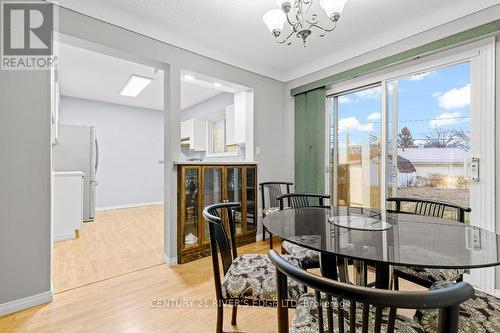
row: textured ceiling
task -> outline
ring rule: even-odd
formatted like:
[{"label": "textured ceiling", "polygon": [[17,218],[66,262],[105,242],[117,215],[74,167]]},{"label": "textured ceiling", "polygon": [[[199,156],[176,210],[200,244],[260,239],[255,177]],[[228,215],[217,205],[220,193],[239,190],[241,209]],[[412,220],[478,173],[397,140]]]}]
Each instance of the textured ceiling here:
[{"label": "textured ceiling", "polygon": [[[59,0],[58,4],[77,11],[224,62],[283,81],[287,81],[381,47],[494,5],[499,4],[500,0],[349,0],[342,15],[337,30],[323,38],[311,36],[305,49],[298,41],[292,46],[277,45],[273,40],[267,28],[262,21],[263,14],[270,9],[277,7],[276,0],[92,0]],[[322,20],[327,19],[323,12],[318,11]]]},{"label": "textured ceiling", "polygon": [[[155,76],[154,68],[66,44],[58,43],[59,50],[60,86],[62,95],[113,103],[159,110],[163,110],[163,71],[159,71]],[[201,102],[223,92],[222,91],[198,85],[181,82],[181,108],[183,109]],[[119,95],[121,91],[131,74],[135,74],[154,78],[151,84],[146,87],[137,97],[130,97]]]}]

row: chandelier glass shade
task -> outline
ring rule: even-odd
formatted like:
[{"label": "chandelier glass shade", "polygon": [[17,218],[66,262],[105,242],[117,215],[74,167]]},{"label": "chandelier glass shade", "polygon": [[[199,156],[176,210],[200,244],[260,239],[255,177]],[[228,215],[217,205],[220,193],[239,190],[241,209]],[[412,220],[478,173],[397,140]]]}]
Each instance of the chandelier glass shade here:
[{"label": "chandelier glass shade", "polygon": [[[327,25],[322,25],[319,21],[317,14],[311,12],[314,0],[276,0],[280,9],[273,9],[264,14],[263,19],[264,22],[271,32],[277,43],[291,45],[290,37],[294,35],[302,40],[305,47],[307,38],[311,34],[313,29],[319,30],[319,37],[324,37],[326,33],[334,30],[336,26],[347,0],[319,0],[320,7],[323,9],[330,21]],[[285,22],[290,27],[286,29],[290,31],[286,34],[283,33],[285,29]]]}]

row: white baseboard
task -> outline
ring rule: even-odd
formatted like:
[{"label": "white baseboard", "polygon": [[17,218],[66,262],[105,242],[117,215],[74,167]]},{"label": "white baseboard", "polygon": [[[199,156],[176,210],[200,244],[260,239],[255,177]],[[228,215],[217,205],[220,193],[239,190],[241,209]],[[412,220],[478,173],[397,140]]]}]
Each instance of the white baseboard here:
[{"label": "white baseboard", "polygon": [[54,235],[53,237],[53,241],[60,241],[67,240],[76,239],[76,235],[75,232],[71,233],[58,235]]},{"label": "white baseboard", "polygon": [[161,205],[165,203],[162,201],[158,201],[156,202],[149,202],[135,203],[120,205],[112,206],[100,207],[96,208],[96,211],[103,211],[120,209],[131,208],[142,207],[156,205]]},{"label": "white baseboard", "polygon": [[495,297],[499,297],[500,299],[500,289],[495,289],[493,294]]},{"label": "white baseboard", "polygon": [[178,264],[177,259],[177,257],[170,258],[165,254],[163,254],[163,260],[165,264],[166,264],[170,267],[174,266]]},{"label": "white baseboard", "polygon": [[48,291],[46,292],[24,298],[17,300],[11,301],[6,303],[0,304],[0,316],[6,315],[12,313],[42,304],[47,303],[52,301],[53,295],[52,291]]}]

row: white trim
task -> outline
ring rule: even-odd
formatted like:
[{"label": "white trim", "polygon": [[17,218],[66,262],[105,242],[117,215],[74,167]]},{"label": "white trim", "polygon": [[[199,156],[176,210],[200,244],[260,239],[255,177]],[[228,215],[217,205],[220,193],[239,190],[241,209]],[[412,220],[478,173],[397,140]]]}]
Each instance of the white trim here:
[{"label": "white trim", "polygon": [[[381,103],[380,107],[381,113],[381,150],[383,153],[381,157],[381,167],[380,178],[379,183],[381,184],[380,193],[380,200],[381,200],[379,204],[381,208],[386,208],[387,190],[387,173],[388,149],[388,135],[389,115],[389,100],[388,96],[389,92],[388,85],[387,81],[383,80],[380,87],[381,95]],[[384,246],[384,253],[386,249],[386,246]]]},{"label": "white trim", "polygon": [[53,298],[53,294],[52,291],[45,292],[30,296],[20,299],[1,304],[0,305],[0,316],[2,316],[36,306],[42,304],[51,302]]},{"label": "white trim", "polygon": [[53,241],[60,241],[67,240],[76,239],[76,235],[74,231],[73,233],[70,233],[58,235],[54,235],[53,237]]},{"label": "white trim", "polygon": [[330,187],[330,172],[332,171],[330,167],[330,140],[330,131],[329,102],[330,98],[326,98],[325,103],[325,114],[324,112],[325,122],[325,149],[324,153],[325,159],[324,163],[325,165],[324,172],[325,170],[324,193],[329,193],[332,197]]},{"label": "white trim", "polygon": [[[471,133],[478,138],[472,141],[471,153],[473,157],[479,157],[479,172],[480,178],[479,183],[471,183],[471,191],[477,193],[471,196],[471,220],[473,225],[491,231],[495,232],[496,212],[495,190],[496,178],[495,170],[496,166],[495,154],[496,150],[495,119],[495,38],[488,38],[488,42],[479,48],[480,56],[471,59],[471,111],[474,115],[471,119]],[[465,275],[465,280],[478,287],[490,294],[494,294],[495,284],[495,267],[471,270],[469,275]],[[481,244],[486,247],[490,244]]]},{"label": "white trim", "polygon": [[177,257],[170,258],[164,253],[163,255],[163,259],[164,263],[168,265],[170,267],[176,266],[178,264]]},{"label": "white trim", "polygon": [[95,211],[103,211],[120,209],[131,208],[143,207],[156,205],[160,205],[164,204],[164,201],[158,201],[156,202],[149,202],[135,203],[112,206],[99,207],[95,209],[97,210]]}]

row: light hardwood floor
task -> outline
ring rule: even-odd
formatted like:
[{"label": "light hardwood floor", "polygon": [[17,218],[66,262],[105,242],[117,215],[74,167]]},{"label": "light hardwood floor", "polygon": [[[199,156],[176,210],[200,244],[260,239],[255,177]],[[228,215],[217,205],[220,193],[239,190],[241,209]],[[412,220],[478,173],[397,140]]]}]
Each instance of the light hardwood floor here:
[{"label": "light hardwood floor", "polygon": [[98,281],[152,266],[161,264],[163,260],[163,205],[156,205],[144,207],[121,209],[97,212],[95,222],[85,223],[80,233],[80,238],[74,240],[60,241],[54,243],[53,261],[53,273],[54,289],[56,293]]},{"label": "light hardwood floor", "polygon": [[[191,332],[215,332],[216,310],[212,305],[214,294],[211,259],[209,257],[171,268],[162,264],[139,270],[133,268],[162,261],[155,255],[162,252],[162,245],[152,246],[144,227],[135,226],[112,226],[125,221],[116,217],[108,217],[112,223],[98,232],[97,224],[93,225],[95,248],[79,247],[83,251],[90,251],[96,261],[100,258],[98,249],[107,251],[112,254],[106,262],[99,263],[94,272],[79,275],[74,265],[76,259],[65,259],[71,274],[61,269],[61,273],[69,276],[73,284],[87,283],[110,275],[114,277],[56,293],[53,302],[9,315],[0,318],[0,332],[75,333],[86,332],[118,333]],[[238,325],[234,327],[230,325],[231,308],[225,309],[224,332],[277,332],[276,310],[271,308],[253,308],[238,308]],[[131,216],[144,214],[141,219],[146,227],[148,219],[156,219],[161,212],[161,207],[141,211],[127,210],[117,213],[125,213]],[[267,253],[269,249],[268,242],[259,242],[239,248],[239,254],[250,253]],[[401,281],[401,289],[416,289],[413,285]],[[142,256],[144,251],[151,254],[150,262]],[[113,238],[119,234],[123,236],[127,235],[126,240]],[[156,306],[162,302],[173,306]],[[127,268],[119,267],[126,261]],[[128,270],[135,270],[130,273],[122,274]],[[104,269],[105,273],[99,273],[99,269]],[[118,244],[123,248],[117,251]],[[114,245],[106,244],[111,240]]]}]

